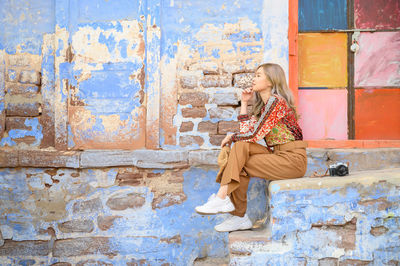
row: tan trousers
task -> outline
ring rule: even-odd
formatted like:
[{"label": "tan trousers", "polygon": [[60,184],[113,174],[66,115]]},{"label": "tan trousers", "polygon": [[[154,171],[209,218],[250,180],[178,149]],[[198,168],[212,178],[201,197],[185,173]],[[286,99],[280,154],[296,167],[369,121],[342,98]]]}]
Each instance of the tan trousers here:
[{"label": "tan trousers", "polygon": [[294,141],[286,144],[274,146],[274,151],[272,152],[265,147],[259,144],[239,141],[234,144],[229,154],[228,161],[223,171],[221,180],[216,180],[223,185],[228,185],[228,193],[236,209],[230,214],[243,217],[245,215],[247,207],[247,191],[250,177],[258,177],[270,180],[278,180],[296,178],[304,176],[307,166],[307,160],[306,151],[307,143],[303,141]]}]

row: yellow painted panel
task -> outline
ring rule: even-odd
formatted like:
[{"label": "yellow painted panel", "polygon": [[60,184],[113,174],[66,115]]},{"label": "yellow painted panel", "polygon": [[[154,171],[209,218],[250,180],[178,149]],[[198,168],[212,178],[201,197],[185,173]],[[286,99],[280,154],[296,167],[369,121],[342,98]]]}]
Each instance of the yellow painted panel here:
[{"label": "yellow painted panel", "polygon": [[299,37],[299,87],[347,87],[347,33],[301,33]]}]

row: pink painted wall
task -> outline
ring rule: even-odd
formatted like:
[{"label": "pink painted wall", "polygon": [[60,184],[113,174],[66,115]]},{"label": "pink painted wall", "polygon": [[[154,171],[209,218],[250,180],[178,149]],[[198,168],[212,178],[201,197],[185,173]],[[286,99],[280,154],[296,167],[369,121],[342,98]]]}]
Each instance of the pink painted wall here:
[{"label": "pink painted wall", "polygon": [[326,139],[347,140],[347,90],[318,89],[309,90],[299,90],[299,102],[298,109],[301,116],[299,122],[303,130],[304,140]]},{"label": "pink painted wall", "polygon": [[375,33],[361,33],[359,41],[360,49],[355,55],[355,86],[358,87],[383,86],[400,86],[400,32],[377,32]]}]

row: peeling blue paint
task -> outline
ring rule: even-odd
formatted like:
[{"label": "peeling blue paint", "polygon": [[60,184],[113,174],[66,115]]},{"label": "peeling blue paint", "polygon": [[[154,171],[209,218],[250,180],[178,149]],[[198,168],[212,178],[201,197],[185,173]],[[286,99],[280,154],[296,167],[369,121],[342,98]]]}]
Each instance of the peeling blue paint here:
[{"label": "peeling blue paint", "polygon": [[35,118],[27,118],[25,121],[25,125],[31,128],[30,130],[18,129],[13,129],[8,131],[8,136],[1,139],[0,144],[0,146],[13,146],[17,145],[15,141],[17,139],[23,138],[28,136],[32,136],[36,139],[35,140],[31,145],[32,146],[39,146],[42,139],[43,139],[42,128],[41,123],[40,125],[39,120],[36,116]]}]

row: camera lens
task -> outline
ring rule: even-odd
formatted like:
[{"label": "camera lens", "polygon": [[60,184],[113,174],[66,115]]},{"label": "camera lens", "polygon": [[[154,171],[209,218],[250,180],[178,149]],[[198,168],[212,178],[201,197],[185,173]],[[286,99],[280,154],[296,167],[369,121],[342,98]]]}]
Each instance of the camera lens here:
[{"label": "camera lens", "polygon": [[336,174],[339,176],[343,176],[348,174],[348,168],[344,165],[339,165],[336,169]]}]

